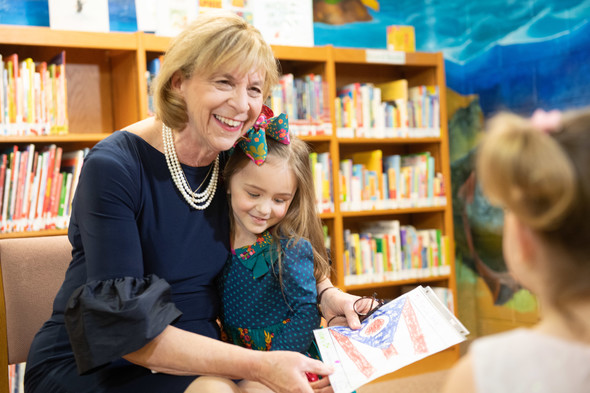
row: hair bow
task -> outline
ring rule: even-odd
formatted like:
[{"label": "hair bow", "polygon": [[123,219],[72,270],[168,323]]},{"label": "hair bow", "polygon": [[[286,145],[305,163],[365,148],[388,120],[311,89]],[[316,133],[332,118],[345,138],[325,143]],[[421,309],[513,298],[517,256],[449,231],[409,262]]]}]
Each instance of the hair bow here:
[{"label": "hair bow", "polygon": [[268,150],[266,139],[267,135],[279,142],[286,144],[290,143],[288,127],[288,118],[286,114],[282,113],[278,116],[274,117],[273,111],[267,106],[263,105],[261,113],[254,125],[244,136],[244,139],[240,140],[237,145],[242,149],[247,156],[251,158],[254,163],[259,166],[265,161]]},{"label": "hair bow", "polygon": [[545,133],[551,133],[556,132],[559,128],[561,123],[562,115],[560,111],[556,110],[552,110],[547,112],[542,109],[536,109],[532,116],[530,120],[533,126],[537,129]]}]

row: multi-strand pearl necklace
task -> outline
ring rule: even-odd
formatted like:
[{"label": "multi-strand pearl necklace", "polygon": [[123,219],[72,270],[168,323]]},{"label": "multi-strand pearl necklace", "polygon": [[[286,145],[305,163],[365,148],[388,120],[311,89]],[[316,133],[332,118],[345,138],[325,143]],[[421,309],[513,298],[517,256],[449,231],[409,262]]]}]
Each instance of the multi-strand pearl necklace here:
[{"label": "multi-strand pearl necklace", "polygon": [[171,128],[163,124],[162,128],[164,151],[167,164],[173,180],[176,186],[188,204],[195,209],[200,210],[206,209],[210,204],[216,191],[219,172],[219,156],[216,157],[211,178],[207,187],[202,193],[198,192],[209,174],[205,178],[199,187],[194,192],[190,187],[179,161],[175,150],[173,136]]}]

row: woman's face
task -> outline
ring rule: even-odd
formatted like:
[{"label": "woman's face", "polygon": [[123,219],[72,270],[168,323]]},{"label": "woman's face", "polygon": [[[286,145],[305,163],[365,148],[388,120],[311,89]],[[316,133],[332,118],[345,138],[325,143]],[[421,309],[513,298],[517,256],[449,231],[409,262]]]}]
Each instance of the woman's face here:
[{"label": "woman's face", "polygon": [[263,95],[264,73],[259,71],[253,71],[247,74],[220,70],[209,76],[203,76],[197,73],[190,78],[180,81],[180,93],[186,101],[188,116],[188,129],[193,132],[203,148],[217,152],[227,150],[233,146],[239,137],[249,130],[260,114],[263,102]]}]

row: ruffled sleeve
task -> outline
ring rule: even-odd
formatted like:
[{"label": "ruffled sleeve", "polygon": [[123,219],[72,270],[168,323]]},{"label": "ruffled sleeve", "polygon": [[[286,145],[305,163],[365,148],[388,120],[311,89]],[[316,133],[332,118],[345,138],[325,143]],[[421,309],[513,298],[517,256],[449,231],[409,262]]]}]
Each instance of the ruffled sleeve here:
[{"label": "ruffled sleeve", "polygon": [[65,311],[65,322],[80,375],[89,373],[127,354],[138,350],[161,333],[165,328],[182,314],[171,301],[170,286],[165,280],[153,275],[142,278],[129,277],[89,282],[76,289],[68,301]]}]

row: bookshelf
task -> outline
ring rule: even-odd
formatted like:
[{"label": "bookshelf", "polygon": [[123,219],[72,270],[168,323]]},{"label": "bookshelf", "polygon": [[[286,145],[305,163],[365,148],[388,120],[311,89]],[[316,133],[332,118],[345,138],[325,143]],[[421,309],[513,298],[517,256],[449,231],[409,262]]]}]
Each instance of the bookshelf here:
[{"label": "bookshelf", "polygon": [[[332,132],[303,138],[313,146],[314,152],[330,154],[334,204],[333,211],[322,212],[320,216],[327,227],[330,237],[334,271],[332,281],[345,291],[360,295],[370,295],[377,290],[379,297],[392,298],[399,296],[404,286],[420,284],[447,288],[453,293],[455,310],[457,309],[454,255],[453,225],[450,195],[450,166],[446,112],[444,62],[441,53],[392,53],[384,51],[322,47],[297,47],[275,46],[272,51],[280,62],[282,74],[290,73],[300,77],[309,74],[320,74],[327,85],[326,91]],[[58,144],[66,151],[92,146],[113,131],[146,117],[148,113],[148,104],[146,76],[147,63],[165,52],[170,38],[141,33],[97,33],[53,30],[43,27],[0,26],[0,53],[6,56],[17,52],[20,58],[31,57],[36,61],[48,60],[62,50],[66,51],[67,64],[66,68],[69,124],[69,134],[63,135],[30,137],[0,136],[0,148],[31,143],[38,145]],[[343,235],[345,230],[358,230],[362,225],[373,221],[394,219],[420,229],[437,229],[449,239],[449,251],[450,273],[442,275],[346,285],[343,267],[344,242]],[[443,175],[447,192],[447,203],[437,206],[411,207],[350,211],[341,209],[339,202],[340,186],[338,179],[341,159],[357,151],[368,151],[379,148],[385,154],[410,154],[428,152],[433,159],[435,170]],[[440,136],[433,137],[341,138],[336,131],[335,102],[338,88],[353,83],[384,83],[400,79],[407,80],[409,86],[432,85],[438,87],[439,96]],[[447,368],[459,358],[459,350],[455,347],[396,372],[395,377]],[[67,233],[64,229],[43,231],[0,234],[0,237],[49,236]]]}]

